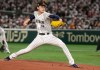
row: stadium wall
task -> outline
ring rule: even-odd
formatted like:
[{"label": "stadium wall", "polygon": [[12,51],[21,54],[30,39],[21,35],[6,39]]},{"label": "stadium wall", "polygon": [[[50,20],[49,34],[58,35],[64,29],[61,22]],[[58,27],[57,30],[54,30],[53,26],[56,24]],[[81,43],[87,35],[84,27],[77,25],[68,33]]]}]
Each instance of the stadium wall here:
[{"label": "stadium wall", "polygon": [[[100,30],[53,30],[53,34],[57,37],[59,38],[67,44],[97,44],[98,39],[100,39]],[[37,34],[36,30],[32,29],[5,29],[6,33],[7,41],[10,42],[17,42],[20,43],[18,42],[23,43],[29,43],[35,38]]]}]

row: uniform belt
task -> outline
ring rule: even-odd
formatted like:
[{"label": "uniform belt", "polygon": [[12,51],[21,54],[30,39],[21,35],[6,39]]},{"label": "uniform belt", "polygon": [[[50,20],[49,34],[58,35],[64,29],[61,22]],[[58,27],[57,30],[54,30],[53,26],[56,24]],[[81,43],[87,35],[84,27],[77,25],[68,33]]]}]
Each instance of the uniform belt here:
[{"label": "uniform belt", "polygon": [[39,35],[49,35],[51,33],[39,33]]}]

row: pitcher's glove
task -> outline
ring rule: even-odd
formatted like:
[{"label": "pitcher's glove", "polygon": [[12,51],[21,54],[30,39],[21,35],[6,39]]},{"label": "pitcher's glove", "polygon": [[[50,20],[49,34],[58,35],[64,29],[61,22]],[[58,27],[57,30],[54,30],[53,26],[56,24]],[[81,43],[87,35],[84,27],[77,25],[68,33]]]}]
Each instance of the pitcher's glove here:
[{"label": "pitcher's glove", "polygon": [[65,23],[58,20],[53,21],[51,22],[51,26],[55,27],[53,28],[58,28],[58,27],[66,25],[65,24]]}]

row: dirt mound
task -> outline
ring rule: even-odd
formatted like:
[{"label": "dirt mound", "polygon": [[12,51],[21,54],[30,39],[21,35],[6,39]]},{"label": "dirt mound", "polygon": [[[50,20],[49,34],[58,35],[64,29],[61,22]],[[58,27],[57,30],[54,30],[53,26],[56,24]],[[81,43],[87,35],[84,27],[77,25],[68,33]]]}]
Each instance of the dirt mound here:
[{"label": "dirt mound", "polygon": [[80,68],[75,68],[71,67],[67,64],[65,63],[55,62],[51,62],[37,61],[23,60],[14,60],[10,61],[0,61],[0,70],[100,70],[100,66],[96,66],[84,65],[80,65],[79,64]]}]

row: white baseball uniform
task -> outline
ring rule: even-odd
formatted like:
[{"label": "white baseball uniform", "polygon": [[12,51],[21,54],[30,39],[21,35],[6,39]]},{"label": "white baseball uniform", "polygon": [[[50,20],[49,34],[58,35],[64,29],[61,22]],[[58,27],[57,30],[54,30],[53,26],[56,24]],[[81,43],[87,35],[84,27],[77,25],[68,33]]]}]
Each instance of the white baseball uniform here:
[{"label": "white baseball uniform", "polygon": [[45,12],[40,15],[39,16],[37,11],[34,12],[36,27],[37,25],[37,31],[38,33],[35,39],[30,43],[28,47],[19,51],[14,53],[9,56],[11,60],[12,59],[15,58],[20,55],[31,51],[32,50],[40,46],[40,45],[47,44],[55,45],[60,47],[60,49],[61,47],[64,52],[69,61],[69,64],[72,65],[74,64],[74,60],[71,55],[68,49],[64,43],[58,38],[53,35],[52,32],[51,28],[50,19],[49,17],[50,13]]},{"label": "white baseball uniform", "polygon": [[[4,29],[0,27],[0,41],[3,46],[4,46],[5,52],[6,52],[10,53],[6,39],[5,34],[5,33]],[[3,44],[3,42],[4,42],[4,43]]]}]

